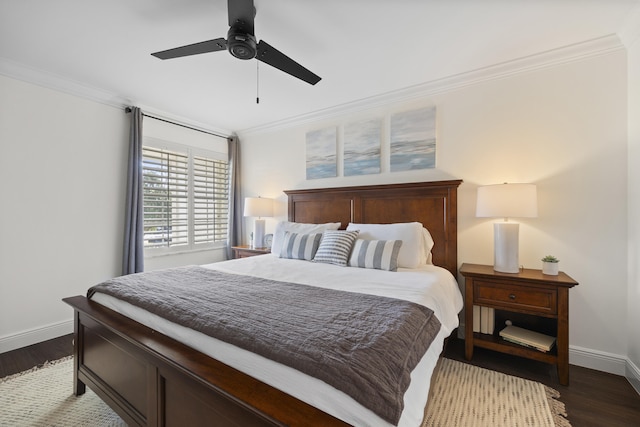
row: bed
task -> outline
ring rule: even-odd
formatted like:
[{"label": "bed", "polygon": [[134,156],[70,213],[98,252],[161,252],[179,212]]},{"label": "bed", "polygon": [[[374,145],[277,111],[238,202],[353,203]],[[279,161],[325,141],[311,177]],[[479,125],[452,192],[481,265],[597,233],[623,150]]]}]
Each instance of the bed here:
[{"label": "bed", "polygon": [[[75,324],[74,393],[79,396],[89,386],[130,425],[219,425],[223,426],[304,425],[340,426],[349,425],[395,425],[326,383],[304,375],[288,378],[291,369],[247,352],[226,354],[225,345],[214,341],[205,343],[199,334],[148,316],[141,309],[99,294],[90,299],[80,295],[63,300],[74,308]],[[421,265],[417,270],[427,270],[440,277],[454,279],[457,273],[456,193],[460,180],[434,182],[287,191],[289,222],[314,224],[331,223],[381,224],[419,222],[429,231],[434,243],[430,251],[432,264]],[[340,276],[356,272],[364,286],[375,281],[377,271],[364,268],[333,267],[328,278],[321,278],[322,266],[316,263],[281,258],[272,254],[203,266],[219,274],[258,276],[301,283],[314,287],[329,283],[357,282]],[[457,325],[457,312],[462,307],[459,292],[455,283],[451,295],[435,297],[429,304],[440,317],[444,309],[449,313],[433,342],[412,373],[398,426],[419,425],[431,376],[445,339]],[[388,295],[409,301],[418,299],[410,285],[407,291],[390,291],[404,295]],[[397,272],[379,272],[412,277],[420,272],[399,268]],[[364,294],[377,293],[384,297],[389,291],[377,286],[378,290],[362,289]],[[417,276],[413,280],[417,283],[423,280]]]}]

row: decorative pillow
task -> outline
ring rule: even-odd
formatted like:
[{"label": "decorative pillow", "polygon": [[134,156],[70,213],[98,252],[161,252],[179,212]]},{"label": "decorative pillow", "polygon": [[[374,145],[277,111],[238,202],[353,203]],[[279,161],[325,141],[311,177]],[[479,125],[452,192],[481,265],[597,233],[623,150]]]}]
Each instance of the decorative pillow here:
[{"label": "decorative pillow", "polygon": [[322,237],[322,233],[308,234],[304,234],[292,233],[287,231],[285,234],[284,240],[279,257],[284,258],[308,260],[313,260],[320,243]]},{"label": "decorative pillow", "polygon": [[280,254],[286,231],[302,234],[307,234],[322,233],[326,230],[337,230],[341,226],[341,222],[333,223],[318,224],[302,223],[298,223],[285,221],[281,221],[276,226],[274,233],[271,252],[278,255]]},{"label": "decorative pillow", "polygon": [[314,262],[327,263],[342,266],[346,266],[353,245],[358,236],[359,232],[357,231],[328,231],[324,232],[319,247],[313,260]]},{"label": "decorative pillow", "polygon": [[397,271],[398,263],[398,255],[403,242],[400,240],[391,240],[387,241],[377,240],[369,240],[357,239],[355,243],[349,260],[348,265],[354,267],[377,269],[391,271]]},{"label": "decorative pillow", "polygon": [[413,222],[409,223],[381,224],[357,224],[351,223],[347,226],[347,230],[360,230],[359,238],[367,240],[402,240],[403,243],[398,256],[398,267],[403,268],[415,268],[426,263],[426,258],[428,255],[423,247],[423,225],[418,222]]}]

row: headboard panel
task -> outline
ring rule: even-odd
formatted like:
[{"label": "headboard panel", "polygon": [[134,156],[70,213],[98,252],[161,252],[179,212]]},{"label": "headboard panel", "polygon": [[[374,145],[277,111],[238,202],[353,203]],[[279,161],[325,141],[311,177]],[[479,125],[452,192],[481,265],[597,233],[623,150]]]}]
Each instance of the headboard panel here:
[{"label": "headboard panel", "polygon": [[420,222],[430,231],[435,243],[432,253],[434,264],[448,269],[455,277],[457,273],[457,188],[462,181],[458,180],[365,186],[297,190],[284,191],[288,197],[288,213],[289,221],[309,223],[341,222],[344,229],[349,222],[360,223],[381,223]]}]

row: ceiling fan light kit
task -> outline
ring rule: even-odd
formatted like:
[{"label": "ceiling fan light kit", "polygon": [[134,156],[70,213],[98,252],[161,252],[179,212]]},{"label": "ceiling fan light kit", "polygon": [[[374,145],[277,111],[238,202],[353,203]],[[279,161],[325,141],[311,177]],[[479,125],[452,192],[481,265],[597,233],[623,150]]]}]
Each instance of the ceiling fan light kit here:
[{"label": "ceiling fan light kit", "polygon": [[152,53],[152,55],[163,60],[224,50],[228,50],[232,56],[243,60],[256,59],[308,83],[314,85],[319,82],[321,78],[295,61],[264,41],[257,42],[254,33],[254,20],[256,11],[252,0],[228,0],[229,29],[227,35],[227,39],[220,38]]}]

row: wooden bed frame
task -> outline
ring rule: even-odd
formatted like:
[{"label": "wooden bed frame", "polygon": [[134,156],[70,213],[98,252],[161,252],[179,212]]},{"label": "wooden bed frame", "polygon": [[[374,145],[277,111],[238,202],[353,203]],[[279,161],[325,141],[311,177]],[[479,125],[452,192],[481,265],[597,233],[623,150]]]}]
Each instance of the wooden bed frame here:
[{"label": "wooden bed frame", "polygon": [[[74,308],[75,328],[74,365],[74,394],[82,395],[87,385],[131,426],[177,426],[200,425],[233,426],[300,426],[304,425],[347,426],[344,422],[158,332],[81,296],[75,296],[63,300]],[[317,223],[342,221],[343,227],[350,223],[388,223],[420,221],[429,229],[435,242],[432,252],[434,264],[445,267],[455,276],[457,272],[457,189],[461,180],[288,191],[289,221]]]}]

